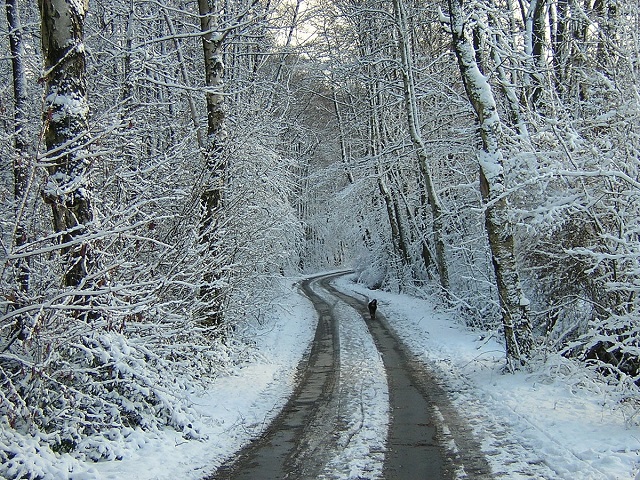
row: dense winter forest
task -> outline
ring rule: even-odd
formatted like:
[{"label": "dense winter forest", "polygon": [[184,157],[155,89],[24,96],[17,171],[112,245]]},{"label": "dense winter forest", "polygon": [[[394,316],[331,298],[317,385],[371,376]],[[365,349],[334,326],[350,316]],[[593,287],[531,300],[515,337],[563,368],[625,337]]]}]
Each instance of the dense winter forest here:
[{"label": "dense winter forest", "polygon": [[3,260],[0,281],[0,478],[27,478],[20,459],[63,452],[94,460],[118,458],[117,442],[131,430],[171,427],[196,440],[199,434],[179,393],[193,383],[208,383],[250,348],[251,329],[263,322],[263,310],[280,296],[278,278],[345,266],[354,268],[367,286],[436,298],[470,327],[497,331],[505,339],[505,373],[542,364],[549,352],[571,357],[618,387],[621,401],[637,402],[640,379],[640,9],[636,2],[615,0],[319,0],[315,1],[7,0],[3,18],[0,105],[0,237]]}]

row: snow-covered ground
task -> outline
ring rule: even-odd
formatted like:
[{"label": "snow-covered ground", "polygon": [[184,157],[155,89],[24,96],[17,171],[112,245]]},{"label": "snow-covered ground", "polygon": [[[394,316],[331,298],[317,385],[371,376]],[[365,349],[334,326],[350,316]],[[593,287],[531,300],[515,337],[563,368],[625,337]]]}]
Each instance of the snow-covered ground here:
[{"label": "snow-covered ground", "polygon": [[467,330],[448,315],[437,312],[429,301],[378,291],[374,292],[341,278],[337,284],[342,290],[359,292],[367,296],[378,298],[379,309],[406,344],[430,366],[449,388],[454,404],[469,421],[481,442],[496,478],[515,479],[615,480],[634,479],[640,467],[640,429],[632,417],[639,409],[613,403],[607,388],[562,357],[549,358],[543,370],[532,373],[501,374],[504,363],[504,348],[502,340]]},{"label": "snow-covered ground", "polygon": [[195,391],[192,395],[192,400],[202,419],[201,432],[206,436],[206,440],[185,440],[179,432],[169,429],[160,433],[143,435],[140,442],[141,446],[120,461],[104,462],[87,465],[96,479],[131,480],[176,480],[202,479],[251,439],[261,433],[284,405],[294,389],[296,368],[314,337],[317,317],[311,302],[299,293],[292,279],[291,286],[291,295],[284,299],[279,299],[268,318],[251,337],[257,351],[252,362],[240,366],[229,376],[218,377],[211,390],[205,392]]},{"label": "snow-covered ground", "polygon": [[[467,330],[448,315],[437,312],[428,301],[376,291],[371,292],[342,278],[337,286],[379,299],[379,309],[414,352],[424,359],[452,393],[452,401],[469,421],[479,439],[496,477],[505,479],[632,480],[640,467],[640,431],[632,415],[637,412],[628,406],[616,405],[606,386],[599,384],[563,358],[551,358],[539,372],[501,375],[504,356],[502,342],[498,339]],[[86,473],[72,478],[138,479],[200,479],[266,427],[292,391],[296,366],[313,337],[316,316],[310,302],[300,295],[292,283],[291,297],[280,303],[262,332],[255,337],[258,354],[253,362],[235,370],[232,375],[219,378],[208,392],[194,392],[192,400],[202,416],[202,432],[207,435],[207,441],[185,440],[177,433],[168,430],[158,434],[138,434],[139,447],[119,461],[88,464]],[[380,472],[380,462],[373,458],[368,462],[357,459],[371,433],[385,431],[384,416],[379,414],[388,408],[386,394],[377,394],[380,384],[366,378],[358,388],[366,394],[354,399],[365,403],[354,409],[349,440],[353,458],[336,458],[334,473],[327,472],[326,478],[366,478]],[[359,326],[348,332],[340,330],[343,351],[353,348],[353,355],[341,353],[341,364],[357,370],[356,358],[365,354],[380,360]],[[341,317],[348,314],[348,307],[339,307]],[[367,427],[360,432],[352,427],[366,423]],[[344,335],[350,335],[352,345],[342,339]],[[363,411],[376,412],[364,419]]]}]

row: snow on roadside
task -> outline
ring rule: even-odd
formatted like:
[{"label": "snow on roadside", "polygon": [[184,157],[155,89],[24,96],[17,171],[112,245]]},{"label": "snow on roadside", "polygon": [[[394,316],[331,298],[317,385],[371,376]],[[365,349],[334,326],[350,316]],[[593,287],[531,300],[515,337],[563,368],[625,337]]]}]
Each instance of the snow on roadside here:
[{"label": "snow on roadside", "polygon": [[[632,480],[640,467],[640,431],[635,422],[626,418],[624,408],[613,410],[607,387],[596,382],[569,361],[560,357],[551,359],[538,371],[505,376],[499,372],[504,364],[504,348],[501,340],[468,331],[448,315],[436,311],[429,301],[367,289],[344,278],[335,282],[340,288],[378,298],[380,311],[414,352],[421,357],[449,388],[454,405],[469,420],[498,479]],[[201,479],[264,429],[284,404],[294,385],[296,366],[313,338],[317,317],[311,303],[290,285],[290,292],[267,317],[263,330],[253,337],[256,343],[255,360],[227,376],[218,377],[207,392],[192,392],[193,407],[201,414],[207,441],[187,440],[171,428],[155,434],[136,431],[129,438],[123,460],[83,464],[65,454],[54,459],[43,458],[44,478],[73,478],[149,480],[154,479]],[[354,459],[362,455],[365,438],[352,440]],[[385,421],[371,417],[371,424],[381,426]],[[380,406],[380,395],[366,402]],[[341,467],[350,469],[346,455]],[[336,475],[343,470],[335,463]],[[360,347],[369,350],[364,340]],[[73,471],[68,477],[62,470]],[[378,443],[386,436],[381,434]]]},{"label": "snow on roadside", "polygon": [[191,399],[195,409],[201,416],[202,432],[207,437],[203,441],[185,440],[180,433],[170,429],[155,434],[139,433],[139,448],[128,450],[128,454],[122,460],[87,464],[95,474],[92,478],[143,480],[201,479],[211,472],[244,445],[264,430],[284,405],[294,388],[296,368],[313,338],[317,321],[317,316],[310,301],[298,293],[296,286],[290,285],[287,297],[278,300],[278,304],[266,316],[266,320],[260,330],[251,334],[256,349],[255,360],[236,369],[231,375],[218,377],[207,391],[193,391]]},{"label": "snow on roadside", "polygon": [[346,276],[333,283],[346,292],[355,292],[378,299],[379,310],[409,347],[428,364],[450,390],[453,403],[468,420],[482,444],[484,452],[497,478],[510,479],[633,480],[640,464],[640,430],[636,423],[630,424],[623,408],[612,409],[606,386],[599,383],[582,370],[575,368],[570,360],[559,357],[549,359],[541,369],[531,373],[501,374],[504,363],[504,348],[502,340],[470,331],[446,314],[437,312],[429,301],[396,294],[368,290],[364,286],[351,283]]}]

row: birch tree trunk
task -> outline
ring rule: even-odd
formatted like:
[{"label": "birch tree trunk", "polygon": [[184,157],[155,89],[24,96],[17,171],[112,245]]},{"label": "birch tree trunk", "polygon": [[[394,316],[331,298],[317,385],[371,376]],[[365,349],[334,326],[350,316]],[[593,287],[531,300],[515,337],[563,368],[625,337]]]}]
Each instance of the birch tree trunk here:
[{"label": "birch tree trunk", "polygon": [[89,109],[87,97],[87,85],[85,68],[84,23],[89,1],[38,0],[41,17],[41,31],[45,70],[42,80],[47,83],[44,110],[44,138],[47,151],[45,159],[48,173],[48,180],[43,192],[44,199],[52,208],[54,230],[60,234],[61,250],[65,261],[64,286],[79,286],[92,269],[94,258],[89,242],[83,239],[94,219],[90,196],[90,184],[88,175],[90,166],[88,119]]},{"label": "birch tree trunk", "polygon": [[[14,241],[16,248],[25,245],[27,238],[27,232],[22,218],[24,201],[27,193],[29,180],[28,145],[26,135],[28,99],[24,62],[24,48],[20,18],[18,9],[17,0],[6,0],[6,12],[9,29],[9,34],[13,79],[14,103],[14,156],[13,160],[15,216],[16,220],[14,236]],[[17,284],[19,292],[24,293],[28,291],[29,285],[29,265],[27,259],[20,259],[17,268]]]},{"label": "birch tree trunk", "polygon": [[222,46],[225,35],[215,32],[214,15],[208,0],[198,0],[202,39],[205,73],[205,84],[207,88],[205,96],[207,111],[207,132],[210,150],[214,152],[220,147],[224,138],[223,123],[225,118],[223,88],[224,66],[222,56]]},{"label": "birch tree trunk", "polygon": [[405,107],[411,139],[417,154],[420,172],[423,179],[432,216],[432,229],[434,237],[436,262],[441,286],[446,296],[450,287],[445,245],[442,233],[443,229],[442,219],[443,221],[442,207],[434,185],[427,159],[428,155],[420,129],[420,124],[413,72],[413,65],[410,42],[408,36],[409,27],[403,2],[402,0],[394,0],[393,2],[398,34],[399,48],[401,56],[405,103]]},{"label": "birch tree trunk", "polygon": [[[200,228],[201,238],[208,254],[214,257],[220,256],[216,246],[216,220],[221,213],[223,206],[223,194],[225,179],[226,163],[222,156],[222,149],[225,138],[224,123],[225,115],[223,89],[224,65],[222,55],[222,46],[225,35],[216,32],[213,9],[208,0],[198,0],[205,72],[207,123],[207,134],[204,150],[205,164],[209,178],[201,195],[202,217]],[[221,275],[214,266],[213,269],[204,274],[205,283],[201,291],[201,297],[205,304],[204,323],[209,326],[220,325],[222,321],[223,292],[220,285]]]},{"label": "birch tree trunk", "polygon": [[498,138],[501,125],[491,87],[478,68],[472,43],[468,37],[463,16],[463,0],[449,0],[451,29],[453,38],[453,46],[458,62],[465,90],[476,113],[480,127],[483,148],[479,155],[480,187],[485,206],[485,222],[501,306],[508,368],[513,370],[526,363],[532,346],[531,328],[528,316],[528,302],[522,292],[514,251],[514,241],[511,224],[508,218],[508,205],[503,195],[505,191],[503,165],[503,157]]}]

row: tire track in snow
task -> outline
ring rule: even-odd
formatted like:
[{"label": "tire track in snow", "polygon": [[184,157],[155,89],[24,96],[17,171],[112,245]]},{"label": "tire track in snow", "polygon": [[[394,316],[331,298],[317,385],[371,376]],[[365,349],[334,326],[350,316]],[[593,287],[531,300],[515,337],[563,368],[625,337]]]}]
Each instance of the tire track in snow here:
[{"label": "tire track in snow", "polygon": [[[391,406],[393,419],[388,443],[388,456],[385,469],[386,479],[406,478],[449,479],[467,479],[488,480],[493,478],[490,467],[468,425],[451,403],[446,392],[425,364],[419,361],[401,341],[389,326],[383,314],[378,312],[376,320],[367,322],[369,329],[382,353],[389,376]],[[332,286],[326,286],[331,292],[358,310],[365,319],[368,315],[366,299],[359,300],[338,290]],[[412,388],[399,394],[393,390],[402,390],[408,382]],[[416,412],[416,404],[422,404],[424,412]],[[393,380],[394,372],[402,374],[398,380]],[[416,414],[423,420],[417,420]]]},{"label": "tire track in snow", "polygon": [[303,281],[301,287],[314,304],[319,316],[315,337],[309,354],[299,367],[299,383],[292,397],[264,434],[239,452],[234,458],[220,467],[208,480],[237,479],[255,480],[259,478],[270,479],[316,479],[329,460],[330,452],[335,450],[336,438],[335,429],[338,423],[337,373],[340,369],[339,338],[336,321],[331,312],[331,305],[314,293],[310,285],[315,279]]},{"label": "tire track in snow", "polygon": [[[318,329],[308,358],[300,368],[300,383],[293,396],[262,437],[241,451],[234,461],[224,465],[209,479],[371,479],[383,477],[390,480],[405,479],[449,480],[454,479],[491,479],[488,466],[472,436],[449,402],[444,391],[420,362],[413,357],[387,326],[382,315],[375,322],[363,321],[369,317],[366,302],[341,293],[328,284],[338,273],[305,281],[301,286],[319,313]],[[379,367],[381,354],[390,387],[384,393],[384,371]],[[389,418],[383,413],[386,408],[392,414],[388,435],[383,434]],[[319,283],[322,290],[319,295],[309,284]],[[390,405],[380,401],[386,394],[390,400]],[[344,349],[340,351],[341,339]]]},{"label": "tire track in snow", "polygon": [[339,415],[341,426],[336,433],[338,437],[335,450],[328,465],[318,479],[373,479],[382,477],[386,437],[388,429],[389,400],[385,369],[379,353],[368,330],[364,320],[354,309],[323,290],[318,289],[317,293],[333,305],[333,314],[339,323],[340,351],[339,395],[340,400]]}]

